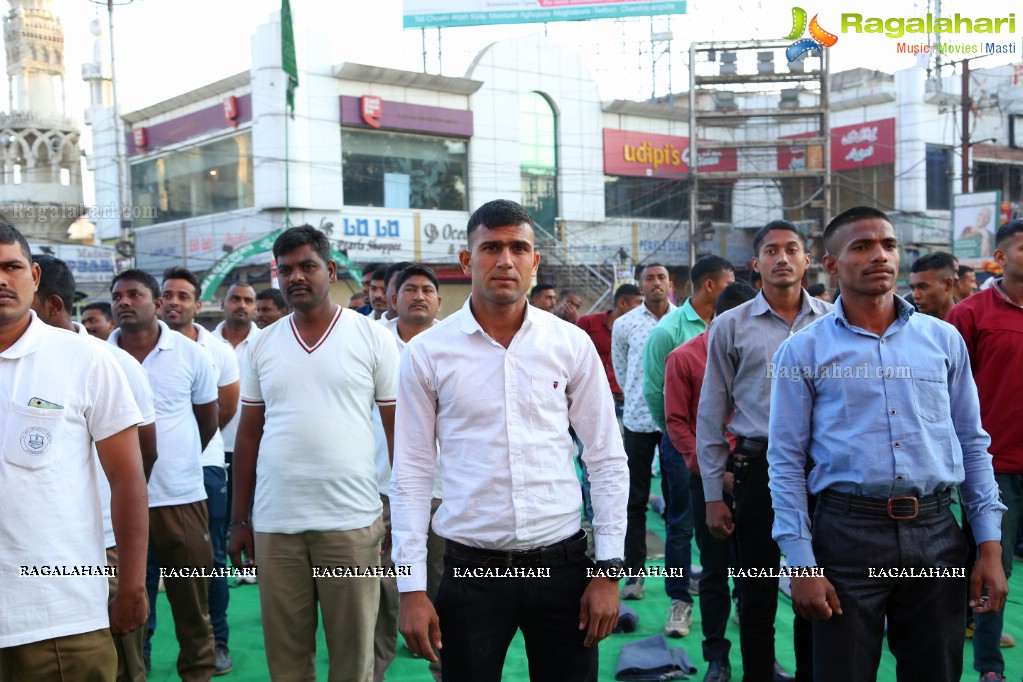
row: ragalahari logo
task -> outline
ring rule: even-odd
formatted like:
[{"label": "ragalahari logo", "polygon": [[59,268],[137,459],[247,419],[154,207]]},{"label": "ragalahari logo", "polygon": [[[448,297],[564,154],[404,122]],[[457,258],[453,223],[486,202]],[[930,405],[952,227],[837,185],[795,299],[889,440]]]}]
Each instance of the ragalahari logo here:
[{"label": "ragalahari logo", "polygon": [[814,15],[808,26],[810,38],[802,37],[807,28],[807,12],[799,7],[792,7],[792,30],[784,39],[794,41],[786,50],[786,57],[790,63],[808,55],[821,56],[823,48],[831,47],[838,42],[838,37],[820,27],[818,23],[818,15]]}]

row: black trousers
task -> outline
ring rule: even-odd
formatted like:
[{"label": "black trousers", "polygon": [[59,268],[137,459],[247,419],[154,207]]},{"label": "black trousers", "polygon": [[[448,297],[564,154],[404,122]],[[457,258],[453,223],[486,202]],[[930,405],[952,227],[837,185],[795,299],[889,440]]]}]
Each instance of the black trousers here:
[{"label": "black trousers", "polygon": [[[749,455],[736,447],[734,469],[735,533],[738,544],[739,564],[743,570],[776,570],[780,560],[780,549],[772,536],[774,516],[770,493],[767,460],[765,455]],[[740,589],[740,644],[742,653],[744,682],[772,682],[775,657],[775,631],[774,624],[777,612],[779,587],[777,578],[743,578]],[[809,622],[794,614],[794,646],[797,664],[796,675],[799,682],[812,680],[812,630]]]},{"label": "black trousers", "polygon": [[598,648],[582,646],[586,633],[579,630],[580,601],[589,582],[586,571],[594,565],[585,555],[585,539],[577,552],[573,552],[570,557],[548,565],[550,578],[518,578],[468,577],[465,571],[496,565],[454,558],[449,552],[445,557],[445,569],[435,601],[443,638],[441,653],[441,670],[444,682],[500,682],[507,650],[517,630],[521,629],[524,636],[531,682],[597,682]]},{"label": "black trousers", "polygon": [[[702,651],[705,662],[728,660],[731,644],[725,635],[732,604],[729,588],[728,570],[735,558],[735,542],[734,535],[725,540],[720,540],[711,535],[706,523],[706,507],[702,477],[692,473],[689,483],[697,546],[700,551],[701,577],[699,583],[699,604],[703,636]],[[726,496],[725,503],[731,505],[731,499]]]},{"label": "black trousers", "polygon": [[963,570],[968,547],[951,510],[921,515],[912,521],[896,521],[883,517],[868,516],[819,503],[813,522],[813,547],[818,564],[834,586],[844,615],[813,623],[814,665],[815,679],[866,682],[876,680],[887,617],[887,642],[896,660],[897,680],[904,681],[952,682],[962,679],[964,635],[962,615],[966,604],[965,578],[933,577],[878,577],[877,569],[957,567]]},{"label": "black trousers", "polygon": [[651,470],[655,451],[662,438],[662,432],[634,432],[625,427],[623,439],[624,448],[627,454],[630,482],[627,510],[627,525],[625,541],[625,563],[628,568],[637,570],[644,567],[647,555],[646,549],[646,514],[649,501],[652,475]]}]

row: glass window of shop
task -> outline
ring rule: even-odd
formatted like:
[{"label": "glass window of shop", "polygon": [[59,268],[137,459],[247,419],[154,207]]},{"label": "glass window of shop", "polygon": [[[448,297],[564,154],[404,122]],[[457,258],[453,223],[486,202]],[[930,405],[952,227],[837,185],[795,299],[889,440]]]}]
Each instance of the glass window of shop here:
[{"label": "glass window of shop", "polygon": [[253,206],[253,167],[251,133],[247,131],[240,134],[184,149],[176,150],[165,155],[135,163],[131,167],[132,202],[142,210],[135,212],[141,217],[133,217],[134,226],[138,227],[239,209]]},{"label": "glass window of shop", "polygon": [[928,210],[952,210],[952,186],[953,182],[952,159],[952,148],[934,145],[926,145],[926,206]]},{"label": "glass window of shop", "polygon": [[559,213],[557,198],[557,118],[551,103],[540,93],[532,92],[527,94],[520,100],[519,119],[519,140],[522,202],[540,227],[551,230]]},{"label": "glass window of shop", "polygon": [[390,132],[342,129],[342,169],[344,205],[358,206],[467,211],[467,141],[463,139]]},{"label": "glass window of shop", "polygon": [[[633,176],[605,176],[605,212],[608,218],[619,217],[643,219],[689,220],[689,185],[686,178],[652,178]],[[732,203],[732,183],[701,182],[700,190],[701,219],[717,222],[731,222]]]}]

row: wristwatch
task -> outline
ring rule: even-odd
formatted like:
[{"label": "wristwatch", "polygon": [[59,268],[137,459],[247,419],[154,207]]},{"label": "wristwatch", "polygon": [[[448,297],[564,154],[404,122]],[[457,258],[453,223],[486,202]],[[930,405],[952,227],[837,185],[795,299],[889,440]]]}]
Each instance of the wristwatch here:
[{"label": "wristwatch", "polygon": [[614,581],[619,581],[624,577],[625,569],[624,559],[619,558],[596,561],[595,565],[601,576]]}]

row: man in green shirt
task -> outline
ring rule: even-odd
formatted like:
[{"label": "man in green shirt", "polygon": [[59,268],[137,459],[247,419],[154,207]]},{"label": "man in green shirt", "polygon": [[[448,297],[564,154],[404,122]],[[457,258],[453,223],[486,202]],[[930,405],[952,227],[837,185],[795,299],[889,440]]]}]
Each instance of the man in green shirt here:
[{"label": "man in green shirt", "polygon": [[661,473],[664,484],[666,516],[665,568],[679,570],[681,575],[667,575],[664,588],[671,599],[671,609],[664,629],[667,636],[682,637],[689,634],[693,601],[689,591],[690,584],[691,544],[693,525],[689,494],[689,473],[682,456],[672,445],[665,427],[664,396],[665,360],[672,350],[704,331],[711,321],[718,296],[735,279],[733,265],[720,256],[707,256],[697,260],[690,273],[693,294],[684,304],[663,317],[652,330],[644,347],[643,366],[643,395],[654,421],[664,435],[660,443]]}]

